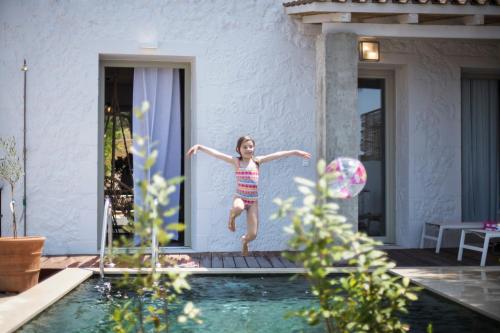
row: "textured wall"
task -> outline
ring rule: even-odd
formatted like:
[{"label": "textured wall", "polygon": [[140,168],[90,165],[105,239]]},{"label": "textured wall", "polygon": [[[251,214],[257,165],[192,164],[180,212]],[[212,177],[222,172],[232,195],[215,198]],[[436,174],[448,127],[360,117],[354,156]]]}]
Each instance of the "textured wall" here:
[{"label": "textured wall", "polygon": [[[126,54],[146,61],[149,55],[193,57],[192,140],[232,154],[237,136],[249,133],[256,138],[258,155],[282,149],[299,148],[316,153],[314,127],[315,36],[302,34],[293,20],[285,14],[280,1],[271,0],[219,1],[183,0],[163,2],[155,1],[8,1],[0,1],[0,136],[15,135],[22,142],[22,75],[20,68],[24,58],[28,59],[28,189],[29,234],[41,234],[48,237],[46,253],[93,253],[97,247],[97,213],[98,81],[99,54]],[[460,219],[460,67],[499,67],[499,42],[411,40],[382,40],[383,62],[396,69],[397,120],[397,197],[396,208],[397,242],[404,246],[417,246],[422,221],[442,218],[450,221]],[[230,251],[239,249],[239,238],[244,228],[244,220],[239,219],[237,234],[228,233],[226,226],[229,206],[234,188],[234,178],[230,167],[201,153],[193,160],[192,187],[192,216],[193,246],[198,251]],[[261,226],[252,250],[278,250],[286,247],[281,223],[268,221],[274,210],[273,197],[296,194],[291,179],[293,175],[312,177],[314,173],[313,162],[305,168],[299,159],[291,158],[262,166],[260,209]],[[151,51],[141,50],[138,43],[156,40],[160,48]],[[8,210],[4,199],[2,211]]]},{"label": "textured wall", "polygon": [[[396,71],[396,195],[396,244],[407,247],[417,247],[423,222],[436,220],[456,222],[461,220],[461,119],[460,79],[462,69],[479,69],[483,68],[500,69],[500,43],[484,41],[418,40],[386,39],[381,44],[383,63],[393,64]],[[456,245],[456,239],[449,237],[448,245]]]},{"label": "textured wall", "polygon": [[[271,0],[227,1],[185,1],[0,1],[0,135],[15,135],[20,143],[22,138],[22,75],[20,68],[24,57],[28,62],[28,148],[29,152],[28,177],[28,233],[47,235],[46,253],[91,253],[97,250],[97,215],[98,80],[99,54],[118,54],[141,55],[146,61],[148,55],[193,57],[193,120],[191,126],[192,140],[233,154],[237,137],[249,133],[256,138],[258,155],[278,150],[296,148],[314,152],[314,37],[301,35],[297,26],[285,13],[280,1]],[[200,154],[193,161],[192,213],[193,245],[197,251],[214,250],[227,251],[240,249],[239,237],[244,229],[244,219],[238,220],[238,231],[234,234],[228,232],[226,226],[234,185],[234,171],[222,162]],[[295,157],[262,166],[260,211],[261,225],[259,234],[251,249],[276,250],[285,248],[286,239],[282,231],[283,223],[268,221],[275,209],[272,199],[277,196],[287,196],[294,193],[292,175],[314,176],[313,161],[307,168]],[[141,50],[138,43],[156,40],[160,48],[152,51]],[[3,212],[7,209],[4,199]]]}]

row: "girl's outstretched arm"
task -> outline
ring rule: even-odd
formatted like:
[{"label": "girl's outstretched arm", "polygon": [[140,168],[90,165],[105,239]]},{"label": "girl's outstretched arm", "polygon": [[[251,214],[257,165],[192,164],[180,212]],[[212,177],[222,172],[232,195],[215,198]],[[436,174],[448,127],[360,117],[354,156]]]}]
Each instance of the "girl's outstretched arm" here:
[{"label": "girl's outstretched arm", "polygon": [[278,159],[279,159],[290,156],[296,156],[301,157],[305,159],[309,159],[311,156],[311,154],[307,152],[299,150],[291,150],[289,151],[282,151],[276,152],[271,154],[258,157],[257,159],[259,163],[263,163]]},{"label": "girl's outstretched arm", "polygon": [[187,156],[191,156],[196,154],[198,151],[202,151],[218,159],[222,160],[231,164],[235,164],[233,157],[229,155],[223,153],[211,148],[198,144],[196,144],[190,148],[186,154]]}]

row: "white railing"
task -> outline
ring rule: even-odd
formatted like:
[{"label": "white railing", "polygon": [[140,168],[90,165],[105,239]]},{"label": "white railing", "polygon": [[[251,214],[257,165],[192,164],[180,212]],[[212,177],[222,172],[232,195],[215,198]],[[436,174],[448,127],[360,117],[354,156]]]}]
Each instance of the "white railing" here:
[{"label": "white railing", "polygon": [[112,260],[113,246],[112,248],[113,238],[112,223],[108,223],[111,207],[110,198],[106,197],[104,208],[103,217],[102,229],[101,236],[100,259],[99,270],[100,268],[100,275],[102,279],[104,276],[104,257],[106,245],[106,230],[108,234],[108,257],[109,263],[106,265],[109,267],[114,267]]},{"label": "white railing", "polygon": [[[104,208],[103,217],[102,229],[101,236],[100,259],[99,267],[101,279],[104,277],[104,260],[106,245],[106,233],[107,231],[108,246],[108,250],[107,255],[109,262],[105,265],[108,267],[113,267],[116,265],[112,262],[113,256],[113,236],[112,223],[108,223],[111,210],[111,205],[110,198],[106,197]],[[153,226],[152,232],[151,245],[151,265],[153,272],[156,268],[161,267],[161,263],[159,261],[159,249],[157,235],[157,227]]]},{"label": "white railing", "polygon": [[[151,266],[154,272],[157,267],[161,267],[161,264],[160,264],[158,259],[159,253],[158,241],[157,236],[157,231],[158,231],[155,223],[153,223],[152,233],[151,242]],[[158,204],[158,202],[156,198],[154,202],[155,208],[157,208]]]}]

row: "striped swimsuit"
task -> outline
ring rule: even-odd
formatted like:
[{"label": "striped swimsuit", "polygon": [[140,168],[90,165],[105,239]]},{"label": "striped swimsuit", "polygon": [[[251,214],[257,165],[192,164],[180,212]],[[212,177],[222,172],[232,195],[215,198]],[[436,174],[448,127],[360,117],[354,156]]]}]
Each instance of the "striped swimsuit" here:
[{"label": "striped swimsuit", "polygon": [[253,205],[257,201],[258,197],[258,187],[259,171],[258,167],[250,167],[248,166],[243,169],[240,165],[240,161],[238,158],[237,162],[236,179],[237,184],[235,196],[242,199],[245,205],[245,209],[247,209]]}]

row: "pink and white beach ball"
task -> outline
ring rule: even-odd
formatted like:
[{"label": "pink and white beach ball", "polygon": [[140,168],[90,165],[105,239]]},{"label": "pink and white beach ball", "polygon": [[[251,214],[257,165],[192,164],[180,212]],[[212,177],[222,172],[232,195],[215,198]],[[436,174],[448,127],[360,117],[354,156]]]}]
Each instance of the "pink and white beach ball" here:
[{"label": "pink and white beach ball", "polygon": [[329,182],[329,186],[332,191],[335,198],[346,199],[354,197],[360,193],[366,184],[367,178],[367,174],[364,166],[360,161],[352,158],[344,157],[340,157],[335,159],[327,165],[326,170],[327,173],[335,173],[334,178]]}]

